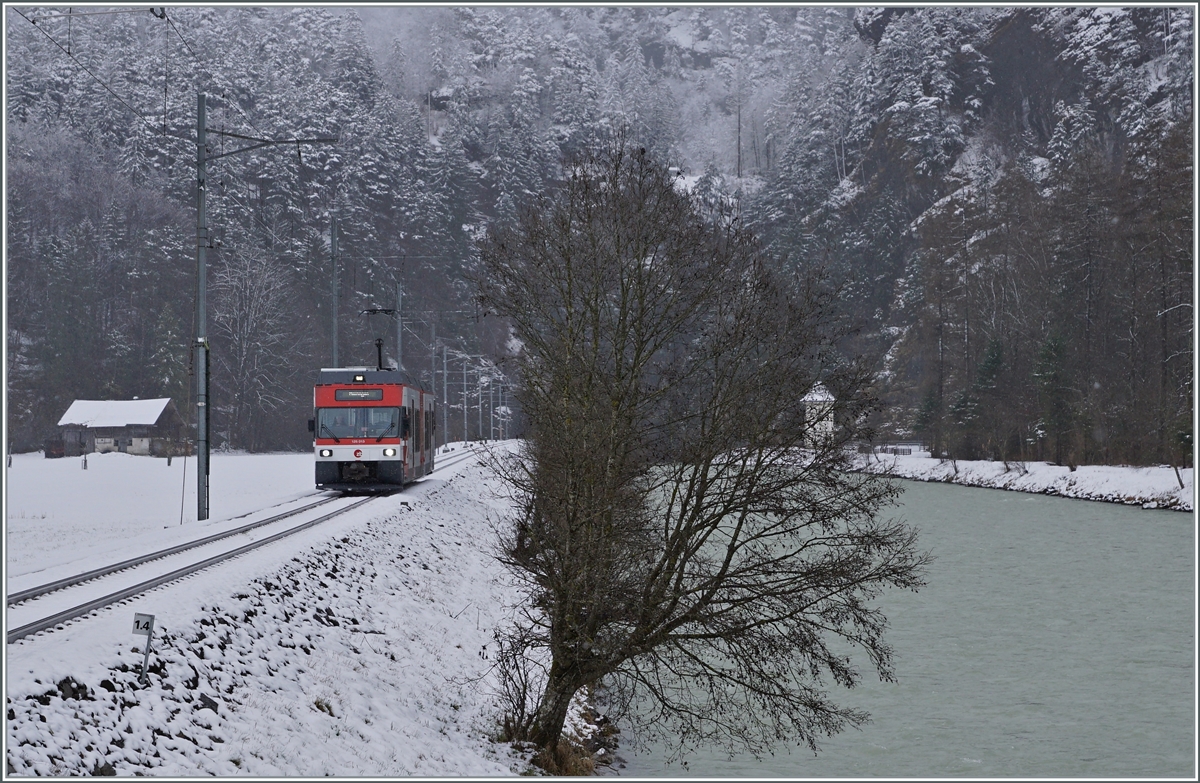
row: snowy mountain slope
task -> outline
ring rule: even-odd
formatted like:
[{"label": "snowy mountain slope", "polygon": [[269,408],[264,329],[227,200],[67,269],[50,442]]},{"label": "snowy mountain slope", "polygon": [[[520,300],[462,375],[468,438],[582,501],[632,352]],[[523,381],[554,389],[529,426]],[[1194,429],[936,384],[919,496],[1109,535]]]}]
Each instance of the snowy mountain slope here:
[{"label": "snowy mountain slope", "polygon": [[854,350],[878,360],[883,408],[875,423],[890,439],[922,439],[961,460],[990,457],[1071,463],[1184,464],[1191,449],[1192,147],[1193,8],[1142,7],[930,8],[862,10],[855,15],[856,38],[831,38],[821,68],[808,68],[790,82],[776,129],[778,163],[746,214],[772,246],[827,269],[861,329]]},{"label": "snowy mountain slope", "polygon": [[[552,192],[561,157],[622,126],[666,162],[703,177],[699,195],[731,201],[772,251],[844,285],[841,300],[862,336],[846,349],[879,360],[887,437],[930,439],[962,459],[1000,451],[1029,460],[1072,449],[1078,463],[1177,461],[1191,435],[1194,7],[1180,5],[980,7],[931,4],[927,7],[863,9],[836,6],[407,8],[179,8],[168,21],[147,13],[33,18],[9,8],[7,81],[10,448],[36,449],[73,398],[187,396],[194,174],[188,165],[197,83],[207,89],[212,122],[254,136],[303,128],[342,139],[293,156],[266,150],[212,160],[211,224],[224,249],[213,257],[213,443],[259,451],[305,444],[309,383],[294,367],[315,366],[327,355],[330,229],[336,192],[345,313],[379,306],[400,279],[413,307],[449,312],[469,307],[473,239],[531,195]],[[503,353],[507,330],[481,326],[482,336],[445,317],[436,334],[461,340],[466,353]],[[978,371],[991,354],[1007,398],[983,404],[1008,431],[976,415]],[[353,318],[340,323],[346,349],[368,351],[379,324]],[[269,292],[258,315],[239,309],[235,281]],[[106,85],[148,120],[133,125]],[[1050,369],[1064,379],[1054,390],[1037,388]],[[74,56],[106,81],[77,77]],[[69,57],[46,36],[77,46]]]}]

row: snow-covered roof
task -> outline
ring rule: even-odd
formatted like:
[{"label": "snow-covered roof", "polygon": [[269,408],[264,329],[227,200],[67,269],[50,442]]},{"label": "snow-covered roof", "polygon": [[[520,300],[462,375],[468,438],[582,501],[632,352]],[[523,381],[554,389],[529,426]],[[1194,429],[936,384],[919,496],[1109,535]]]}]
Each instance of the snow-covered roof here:
[{"label": "snow-covered roof", "polygon": [[137,400],[75,400],[59,420],[57,426],[74,425],[81,425],[92,428],[107,427],[120,427],[132,425],[152,425],[156,423],[169,402],[170,398]]},{"label": "snow-covered roof", "polygon": [[803,398],[803,402],[835,402],[834,397],[823,385],[817,382]]}]

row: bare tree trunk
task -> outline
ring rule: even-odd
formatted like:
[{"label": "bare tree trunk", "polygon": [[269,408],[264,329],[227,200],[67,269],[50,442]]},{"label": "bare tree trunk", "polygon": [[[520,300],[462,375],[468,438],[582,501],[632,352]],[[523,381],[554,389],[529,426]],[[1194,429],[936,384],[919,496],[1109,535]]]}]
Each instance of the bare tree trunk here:
[{"label": "bare tree trunk", "polygon": [[530,740],[540,748],[553,748],[557,743],[562,733],[571,700],[583,683],[565,671],[568,667],[578,671],[578,667],[561,666],[556,659],[553,664],[542,696],[540,700]]}]

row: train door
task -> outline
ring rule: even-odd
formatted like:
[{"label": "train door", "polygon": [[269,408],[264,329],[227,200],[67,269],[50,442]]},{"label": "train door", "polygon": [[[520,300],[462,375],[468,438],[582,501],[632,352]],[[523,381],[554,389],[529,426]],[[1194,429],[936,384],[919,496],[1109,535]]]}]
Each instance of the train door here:
[{"label": "train door", "polygon": [[415,440],[416,453],[416,470],[415,475],[420,476],[425,476],[425,455],[423,446],[425,437],[425,423],[423,415],[424,392],[417,392],[415,401],[417,406],[414,410],[414,414],[418,424]]},{"label": "train door", "polygon": [[424,467],[425,461],[425,456],[423,447],[425,431],[424,421],[422,413],[425,393],[418,391],[416,399],[416,404],[415,415],[420,423],[415,442],[415,446],[417,454],[417,475],[421,476],[425,475]]},{"label": "train door", "polygon": [[416,425],[412,415],[412,407],[411,403],[412,393],[410,388],[404,386],[401,399],[402,415],[406,425],[402,434],[402,445],[403,451],[402,458],[404,469],[404,479],[406,483],[414,478],[413,463],[413,431]]},{"label": "train door", "polygon": [[435,469],[436,438],[437,430],[436,403],[436,399],[431,396],[428,407],[427,414],[429,425],[428,464],[428,470],[431,474]]}]

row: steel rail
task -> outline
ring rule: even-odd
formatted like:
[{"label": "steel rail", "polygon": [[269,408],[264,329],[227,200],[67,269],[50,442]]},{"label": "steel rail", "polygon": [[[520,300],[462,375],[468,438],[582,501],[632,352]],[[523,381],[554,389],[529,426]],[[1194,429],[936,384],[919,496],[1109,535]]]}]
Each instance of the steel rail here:
[{"label": "steel rail", "polygon": [[436,473],[444,468],[457,464],[473,456],[477,456],[482,452],[486,451],[486,445],[482,444],[475,445],[475,442],[471,442],[473,445],[461,447],[466,450],[464,454],[456,454],[448,457],[444,455],[437,462],[434,470],[429,475]]},{"label": "steel rail", "polygon": [[368,497],[317,518],[259,540],[156,577],[63,611],[49,617],[12,630],[7,633],[7,644],[66,622],[86,615],[95,610],[184,577],[208,567],[301,531],[358,507],[374,499],[374,497]]},{"label": "steel rail", "polygon": [[[6,639],[10,643],[88,614],[96,610],[183,577],[256,548],[301,531],[346,512],[380,496],[372,495],[338,510],[230,551],[225,552],[63,611],[52,616],[8,631]],[[112,573],[248,531],[315,508],[339,498],[335,496],[323,499],[315,503],[228,531],[71,577],[16,593],[8,597],[8,604],[12,605],[50,592],[79,584]],[[467,447],[467,451],[438,466],[433,473],[477,455],[479,448]]]},{"label": "steel rail", "polygon": [[[229,537],[269,524],[279,521],[332,501],[339,496],[331,496],[309,505],[227,531],[162,550],[150,553],[59,580],[12,593],[6,597],[6,605],[12,606],[43,595],[148,562]],[[476,449],[471,448],[465,455],[456,455],[447,463],[438,465],[432,473],[462,461],[476,453]]]},{"label": "steel rail", "polygon": [[227,531],[127,560],[17,592],[7,596],[6,602],[9,607],[33,598],[154,560],[242,533],[269,524],[279,521],[335,500],[339,496],[331,496],[305,506]]}]

